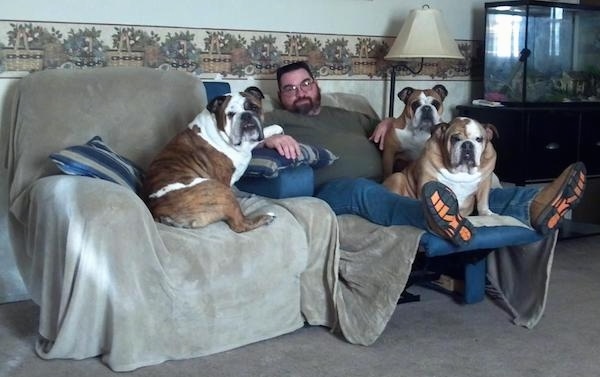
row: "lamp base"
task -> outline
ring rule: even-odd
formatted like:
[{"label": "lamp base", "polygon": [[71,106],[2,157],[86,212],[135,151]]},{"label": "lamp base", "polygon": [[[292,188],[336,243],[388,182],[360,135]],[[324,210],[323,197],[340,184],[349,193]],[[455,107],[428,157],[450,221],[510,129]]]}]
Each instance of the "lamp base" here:
[{"label": "lamp base", "polygon": [[396,80],[396,72],[401,68],[408,70],[411,74],[415,75],[419,74],[422,70],[424,66],[424,60],[425,59],[421,58],[420,64],[417,70],[413,69],[405,63],[398,64],[394,64],[391,68],[390,81],[389,106],[388,117],[394,117],[395,88]]},{"label": "lamp base", "polygon": [[391,69],[390,82],[389,103],[388,117],[394,117],[394,110],[395,94],[396,72],[397,67],[395,64]]}]

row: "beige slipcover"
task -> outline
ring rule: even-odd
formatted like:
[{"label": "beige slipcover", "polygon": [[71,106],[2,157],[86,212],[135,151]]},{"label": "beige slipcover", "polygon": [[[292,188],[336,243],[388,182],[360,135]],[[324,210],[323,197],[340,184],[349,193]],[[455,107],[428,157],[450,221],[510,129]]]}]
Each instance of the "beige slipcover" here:
[{"label": "beige slipcover", "polygon": [[[154,154],[207,104],[200,79],[183,72],[121,67],[83,70],[46,70],[23,77],[13,95],[10,123],[2,125],[5,161],[9,174],[9,231],[19,270],[33,300],[40,306],[39,336],[35,351],[43,358],[85,358],[99,356],[113,370],[124,371],[169,360],[207,355],[294,331],[305,323],[328,326],[342,333],[349,342],[371,345],[385,328],[408,277],[422,231],[404,226],[379,227],[355,216],[335,216],[324,202],[309,197],[274,200],[240,194],[239,201],[245,213],[272,212],[277,216],[271,225],[236,235],[223,222],[194,230],[176,228],[155,223],[141,199],[128,188],[95,178],[61,175],[47,155],[71,145],[82,144],[98,134],[112,148],[145,168]],[[511,295],[524,306],[512,305],[516,316],[523,312],[533,326],[543,311],[553,244],[540,256],[547,256],[541,283],[531,287],[509,285]],[[525,274],[509,265],[523,265],[514,261],[502,262],[499,274],[521,283]]]}]

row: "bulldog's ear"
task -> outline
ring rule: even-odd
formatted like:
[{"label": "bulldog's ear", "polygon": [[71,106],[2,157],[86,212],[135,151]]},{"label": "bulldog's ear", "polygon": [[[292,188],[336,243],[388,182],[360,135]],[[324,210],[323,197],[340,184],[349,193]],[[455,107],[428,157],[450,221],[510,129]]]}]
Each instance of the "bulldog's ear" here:
[{"label": "bulldog's ear", "polygon": [[448,94],[448,92],[444,85],[438,84],[439,85],[435,85],[432,89],[433,91],[437,92],[443,102],[444,98],[445,99]]},{"label": "bulldog's ear", "polygon": [[206,108],[209,112],[214,113],[216,113],[223,103],[227,98],[227,96],[217,96],[207,104]]},{"label": "bulldog's ear", "polygon": [[486,133],[487,140],[492,140],[494,136],[497,138],[499,138],[499,134],[497,128],[492,124],[488,123],[483,125],[484,129],[485,129]]},{"label": "bulldog's ear", "polygon": [[430,130],[431,136],[433,137],[440,138],[443,136],[450,125],[448,123],[442,122],[433,126]]},{"label": "bulldog's ear", "polygon": [[414,88],[410,87],[406,87],[403,89],[397,94],[398,98],[406,104],[408,99],[413,92],[414,92]]},{"label": "bulldog's ear", "polygon": [[254,86],[249,86],[251,87],[246,88],[244,92],[252,95],[258,99],[261,100],[265,98],[263,93],[258,87]]}]

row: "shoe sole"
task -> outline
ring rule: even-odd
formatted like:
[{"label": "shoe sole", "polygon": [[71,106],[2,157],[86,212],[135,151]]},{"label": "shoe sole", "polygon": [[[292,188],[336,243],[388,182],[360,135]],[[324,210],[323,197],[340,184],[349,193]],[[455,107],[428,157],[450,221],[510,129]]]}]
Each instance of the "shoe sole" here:
[{"label": "shoe sole", "polygon": [[474,229],[471,223],[465,218],[459,214],[456,196],[450,189],[443,185],[436,182],[430,182],[423,186],[422,195],[426,213],[431,226],[435,226],[433,230],[436,234],[445,235],[445,238],[457,245],[462,245],[468,243],[472,238],[474,234]]},{"label": "shoe sole", "polygon": [[556,199],[548,207],[543,210],[538,219],[536,228],[544,235],[557,228],[561,221],[569,210],[580,202],[583,195],[586,183],[586,173],[585,166],[581,163],[574,164],[569,176],[566,180]]}]

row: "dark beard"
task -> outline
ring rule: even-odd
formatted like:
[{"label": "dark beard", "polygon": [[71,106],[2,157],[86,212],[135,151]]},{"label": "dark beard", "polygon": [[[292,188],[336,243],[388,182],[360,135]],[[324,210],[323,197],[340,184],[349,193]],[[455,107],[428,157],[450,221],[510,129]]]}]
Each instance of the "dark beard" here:
[{"label": "dark beard", "polygon": [[309,113],[313,108],[314,106],[311,98],[304,98],[300,100],[302,101],[295,101],[294,105],[296,112],[305,115]]},{"label": "dark beard", "polygon": [[295,112],[306,115],[312,112],[320,107],[321,95],[320,90],[319,90],[315,101],[313,102],[312,98],[308,97],[302,97],[296,100],[294,103]]}]

